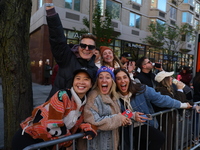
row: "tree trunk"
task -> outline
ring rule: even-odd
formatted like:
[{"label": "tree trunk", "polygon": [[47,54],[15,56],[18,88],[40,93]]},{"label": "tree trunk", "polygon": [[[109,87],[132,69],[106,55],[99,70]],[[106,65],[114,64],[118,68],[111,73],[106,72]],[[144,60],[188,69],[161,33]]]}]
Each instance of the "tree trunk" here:
[{"label": "tree trunk", "polygon": [[9,150],[11,149],[11,143],[13,136],[20,126],[19,127],[20,122],[30,115],[33,108],[32,84],[31,75],[30,65],[29,50],[29,33],[30,21],[32,2],[31,0],[0,0],[0,74],[2,78],[3,101],[4,113],[4,149]]}]

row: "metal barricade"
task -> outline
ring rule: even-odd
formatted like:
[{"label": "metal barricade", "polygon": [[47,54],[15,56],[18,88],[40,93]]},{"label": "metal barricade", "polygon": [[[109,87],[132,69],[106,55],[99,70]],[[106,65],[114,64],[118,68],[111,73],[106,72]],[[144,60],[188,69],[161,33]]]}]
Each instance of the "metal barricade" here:
[{"label": "metal barricade", "polygon": [[[196,110],[168,109],[163,111],[162,111],[152,114],[154,121],[158,120],[159,125],[157,129],[161,131],[165,134],[165,142],[161,150],[194,150],[199,147],[200,147],[199,137],[200,133],[200,114],[196,113]],[[73,140],[73,150],[77,149],[76,148],[75,144],[75,140],[79,138],[81,138],[85,135],[82,133],[78,133],[73,135],[72,135],[58,139],[35,144],[29,146],[24,149],[25,150],[39,149],[45,147],[52,145],[56,145],[57,150],[58,150],[58,144],[66,141]],[[138,148],[134,148],[134,146],[133,142],[130,142],[130,150],[139,150],[140,148],[141,126],[142,126],[140,123],[139,127],[139,131]],[[122,127],[121,134],[120,150],[125,150],[124,147],[124,127]],[[148,138],[149,131],[147,128],[147,137],[146,141],[147,145],[146,150],[148,150],[148,144],[151,139]],[[130,135],[133,135],[134,129],[134,125],[131,125],[130,130]],[[174,118],[175,122],[170,122],[169,123],[170,117]],[[130,140],[133,141],[134,136],[130,136]],[[195,104],[200,104],[200,101]],[[149,125],[146,126],[149,128]],[[148,125],[148,120],[147,123]]]}]

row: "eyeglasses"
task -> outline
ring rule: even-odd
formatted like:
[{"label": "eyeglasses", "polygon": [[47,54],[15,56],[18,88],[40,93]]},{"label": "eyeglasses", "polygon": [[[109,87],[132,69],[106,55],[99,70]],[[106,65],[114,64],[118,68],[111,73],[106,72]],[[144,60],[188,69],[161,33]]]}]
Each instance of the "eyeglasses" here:
[{"label": "eyeglasses", "polygon": [[95,49],[96,46],[94,45],[89,45],[81,43],[80,42],[80,46],[82,49],[86,49],[87,46],[89,50],[91,50]]}]

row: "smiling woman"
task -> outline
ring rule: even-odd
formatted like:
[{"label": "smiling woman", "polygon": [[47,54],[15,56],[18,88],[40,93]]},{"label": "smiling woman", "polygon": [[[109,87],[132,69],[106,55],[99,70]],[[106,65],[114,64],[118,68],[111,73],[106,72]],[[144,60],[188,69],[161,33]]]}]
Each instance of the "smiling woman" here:
[{"label": "smiling woman", "polygon": [[[74,75],[73,82],[73,86],[69,89],[64,90],[60,90],[55,94],[45,103],[37,107],[33,110],[32,115],[20,124],[21,127],[15,135],[12,142],[12,150],[20,150],[30,145],[59,138],[64,136],[68,136],[72,134],[77,133],[80,128],[80,131],[85,133],[85,138],[92,139],[96,135],[96,131],[92,128],[90,124],[86,123],[83,123],[83,109],[85,105],[87,99],[86,94],[92,86],[92,71],[86,68],[82,68],[77,70],[72,74]],[[72,143],[72,141],[68,141],[59,144],[59,147],[69,147]]]},{"label": "smiling woman", "polygon": [[120,113],[120,110],[118,97],[116,91],[116,85],[114,81],[115,79],[114,75],[111,69],[107,68],[109,67],[102,66],[97,72],[97,80],[92,91],[90,92],[88,96],[88,100],[84,109],[84,121],[89,123],[97,127],[98,131],[98,136],[89,142],[89,149],[98,150],[117,150],[118,148],[119,138],[118,127],[128,125],[130,124],[131,120]]},{"label": "smiling woman", "polygon": [[106,46],[101,46],[100,49],[101,56],[102,60],[102,64],[101,62],[102,66],[104,66],[111,67],[115,69],[118,68],[123,68],[123,66],[117,56],[114,54],[113,49],[110,48]]},{"label": "smiling woman", "polygon": [[[140,150],[145,150],[147,146],[146,144],[147,142],[147,135],[149,139],[148,149],[151,150],[160,150],[161,147],[165,141],[165,135],[160,131],[153,127],[156,126],[157,128],[158,122],[155,120],[149,120],[147,123],[148,118],[144,117],[144,115],[151,114],[155,113],[154,112],[152,105],[153,104],[160,107],[175,108],[189,108],[192,106],[187,103],[182,103],[179,101],[166,96],[162,95],[154,90],[154,89],[145,85],[132,81],[128,73],[125,69],[116,69],[114,73],[115,73],[116,78],[117,90],[119,94],[120,99],[121,109],[122,112],[128,109],[134,113],[133,118],[136,122],[134,122],[134,130],[133,134],[134,138],[134,143],[135,149],[138,149],[138,141],[139,139],[140,141]],[[124,127],[125,132],[124,137],[125,145],[124,143],[125,148],[123,149],[130,149],[130,142],[133,142],[128,138],[131,136],[129,130],[130,132],[130,128],[126,127],[125,129]],[[141,127],[141,129],[137,125],[137,121],[143,123]],[[139,138],[139,130],[141,130],[141,136],[140,139]],[[147,124],[149,124],[149,129],[148,127],[149,132],[145,132],[147,131]]]}]

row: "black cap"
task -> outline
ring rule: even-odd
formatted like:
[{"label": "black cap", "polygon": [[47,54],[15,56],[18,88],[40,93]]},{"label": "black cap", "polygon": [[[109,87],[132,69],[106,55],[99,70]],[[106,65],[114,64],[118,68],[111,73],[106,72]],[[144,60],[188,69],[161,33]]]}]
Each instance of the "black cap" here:
[{"label": "black cap", "polygon": [[73,74],[74,74],[74,76],[80,72],[84,72],[88,74],[91,79],[92,83],[94,83],[94,78],[92,70],[89,69],[85,67],[75,70]]},{"label": "black cap", "polygon": [[131,54],[127,52],[124,53],[120,56],[123,57],[124,57],[128,59],[132,59]]}]

